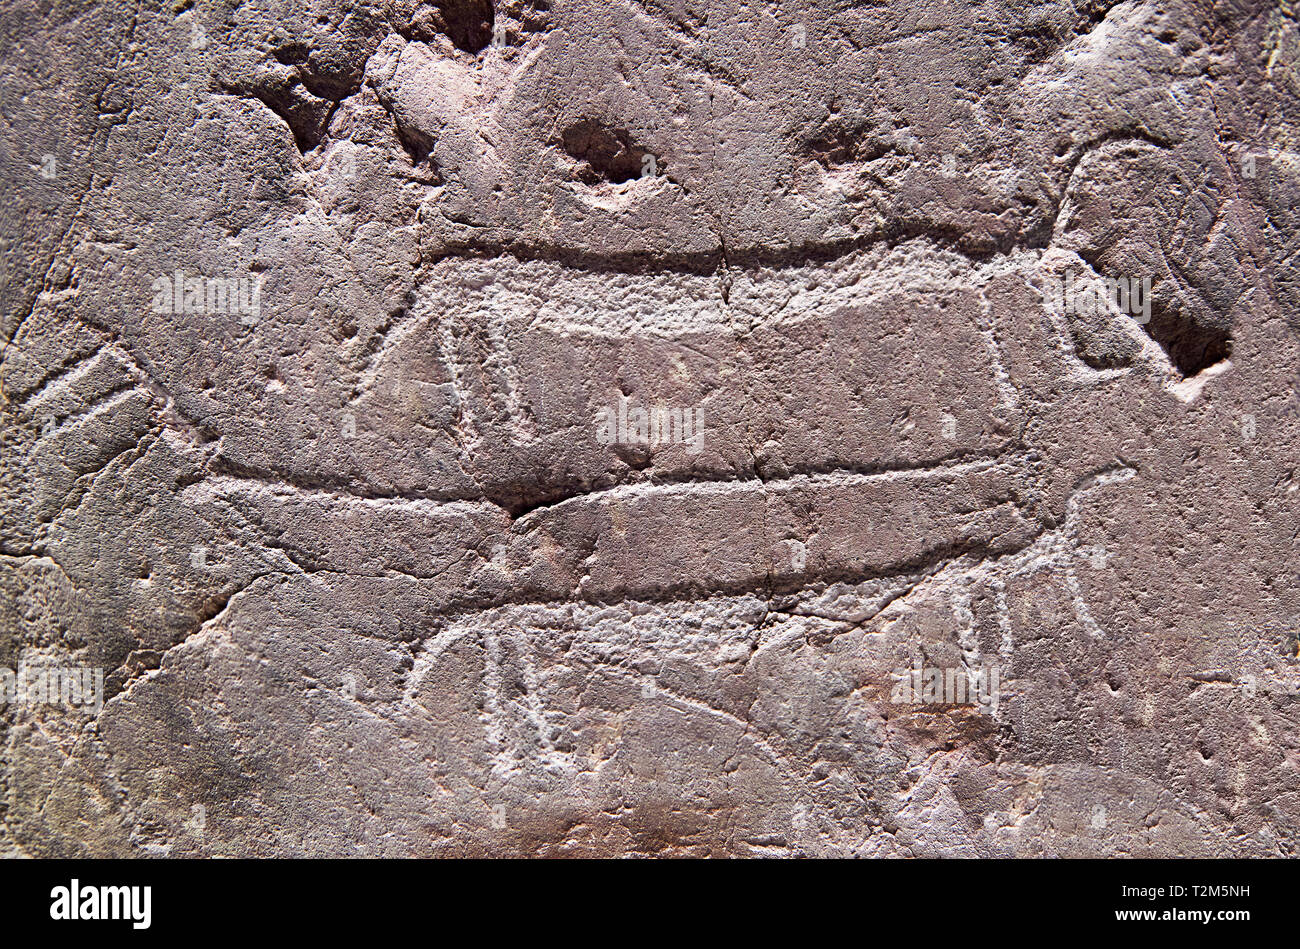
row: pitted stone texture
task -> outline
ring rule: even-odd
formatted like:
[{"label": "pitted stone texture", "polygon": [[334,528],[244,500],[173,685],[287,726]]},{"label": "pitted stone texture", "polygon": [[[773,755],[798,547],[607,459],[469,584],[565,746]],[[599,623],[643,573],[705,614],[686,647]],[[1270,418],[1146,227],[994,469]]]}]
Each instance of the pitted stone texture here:
[{"label": "pitted stone texture", "polygon": [[[0,667],[52,663],[105,669],[102,710],[9,704],[0,709],[0,855],[1295,856],[1299,826],[1300,482],[1295,195],[1300,186],[1300,14],[1287,2],[745,4],[726,0],[378,0],[364,5],[257,0],[234,7],[198,2],[23,5],[0,11],[0,162],[12,201],[1,202]],[[912,668],[1000,672],[991,701],[926,701],[897,692]],[[1079,308],[1061,288],[1151,277],[1150,320],[1116,307]]]}]

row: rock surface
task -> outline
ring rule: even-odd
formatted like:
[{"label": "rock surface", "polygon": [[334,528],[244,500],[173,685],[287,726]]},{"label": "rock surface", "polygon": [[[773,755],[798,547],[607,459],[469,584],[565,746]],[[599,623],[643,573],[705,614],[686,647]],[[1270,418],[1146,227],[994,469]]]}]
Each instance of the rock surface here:
[{"label": "rock surface", "polygon": [[[0,667],[102,669],[103,706],[9,700],[0,710],[0,855],[1296,856],[1300,827],[1300,336],[1300,10],[1289,1],[739,0],[14,0],[0,7],[0,316]],[[972,687],[970,696],[906,690],[936,670]]]}]

